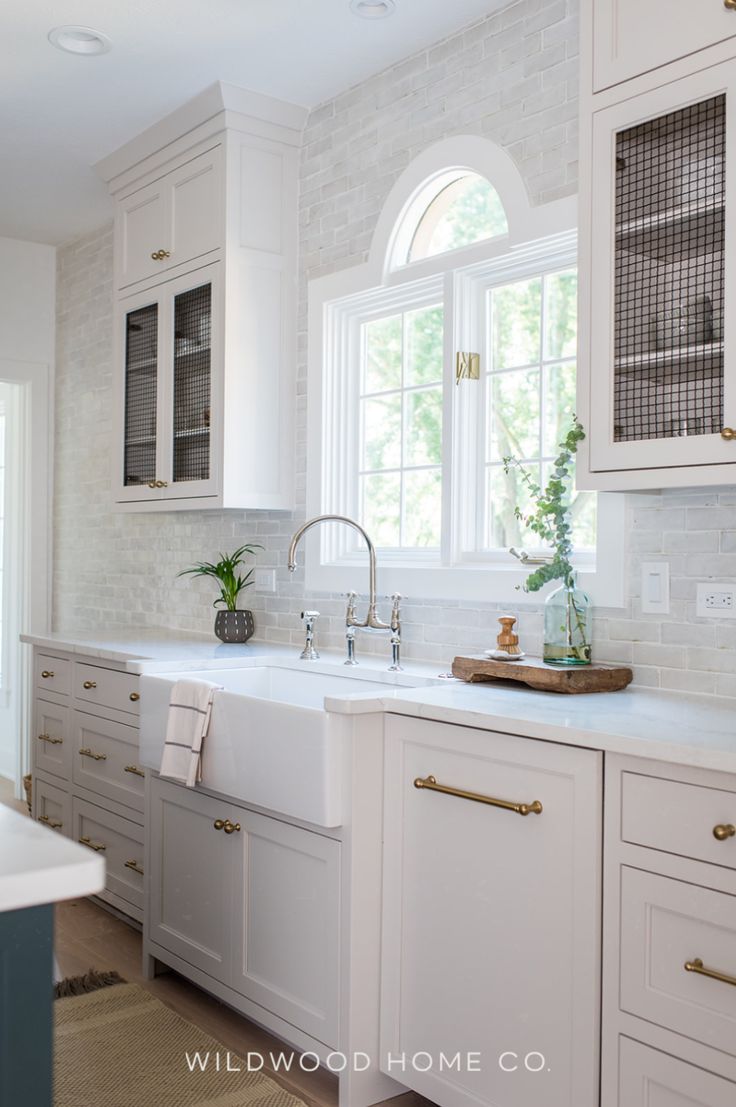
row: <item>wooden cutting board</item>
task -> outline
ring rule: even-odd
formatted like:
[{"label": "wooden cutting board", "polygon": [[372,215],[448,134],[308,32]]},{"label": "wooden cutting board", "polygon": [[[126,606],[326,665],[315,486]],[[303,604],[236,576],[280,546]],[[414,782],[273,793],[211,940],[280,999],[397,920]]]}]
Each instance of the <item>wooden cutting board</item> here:
[{"label": "wooden cutting board", "polygon": [[508,680],[524,683],[536,689],[551,692],[573,694],[616,691],[625,688],[634,677],[631,668],[594,662],[586,666],[562,666],[547,664],[541,658],[529,657],[516,661],[500,661],[480,656],[457,656],[452,663],[452,675],[471,684],[499,680]]}]

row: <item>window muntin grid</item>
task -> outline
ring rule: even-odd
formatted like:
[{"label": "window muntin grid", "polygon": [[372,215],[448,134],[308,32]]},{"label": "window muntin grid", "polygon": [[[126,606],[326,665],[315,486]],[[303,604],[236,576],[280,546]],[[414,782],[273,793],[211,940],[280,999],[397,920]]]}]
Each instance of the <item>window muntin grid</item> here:
[{"label": "window muntin grid", "polygon": [[724,280],[725,151],[726,97],[720,95],[619,132],[616,138],[614,365],[614,441],[634,441],[718,433],[723,425],[723,332]]},{"label": "window muntin grid", "polygon": [[210,474],[211,358],[211,319],[212,285],[208,283],[177,295],[174,301],[174,398],[173,421],[173,482],[207,480]]},{"label": "window muntin grid", "polygon": [[[511,545],[534,549],[539,547],[539,538],[526,530],[514,514],[517,506],[525,513],[534,508],[529,490],[516,467],[506,476],[502,458],[510,455],[521,461],[534,480],[544,487],[552,472],[552,464],[575,410],[577,319],[577,270],[568,268],[530,276],[490,288],[486,297],[488,366],[484,378],[485,453],[481,545],[484,550],[507,550]],[[573,493],[572,508],[574,543],[577,553],[595,549],[596,510],[594,493]]]},{"label": "window muntin grid", "polygon": [[443,378],[443,305],[434,304],[385,316],[360,324],[361,367],[358,403],[359,426],[358,489],[359,519],[378,547],[393,549],[438,549],[441,541]]},{"label": "window muntin grid", "polygon": [[128,313],[126,318],[124,443],[124,486],[146,485],[156,479],[157,412],[158,338],[158,305],[154,303]]}]

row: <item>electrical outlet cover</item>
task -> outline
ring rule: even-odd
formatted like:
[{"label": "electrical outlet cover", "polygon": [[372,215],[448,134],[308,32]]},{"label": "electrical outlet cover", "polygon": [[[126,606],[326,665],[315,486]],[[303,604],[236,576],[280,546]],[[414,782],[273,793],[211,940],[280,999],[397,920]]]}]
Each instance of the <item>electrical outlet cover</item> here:
[{"label": "electrical outlet cover", "polygon": [[696,615],[702,617],[736,619],[736,583],[730,582],[710,582],[697,584]]}]

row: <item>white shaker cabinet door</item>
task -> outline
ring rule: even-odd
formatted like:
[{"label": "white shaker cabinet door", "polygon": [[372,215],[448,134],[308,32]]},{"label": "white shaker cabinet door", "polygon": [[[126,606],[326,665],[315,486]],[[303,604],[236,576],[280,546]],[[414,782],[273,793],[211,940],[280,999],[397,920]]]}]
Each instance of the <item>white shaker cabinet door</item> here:
[{"label": "white shaker cabinet door", "polygon": [[727,8],[721,0],[593,0],[594,38],[594,92],[654,69],[736,35],[736,11]]},{"label": "white shaker cabinet door", "polygon": [[116,286],[122,288],[156,275],[164,268],[162,255],[169,247],[163,240],[166,234],[168,199],[168,186],[164,177],[118,201],[115,223]]},{"label": "white shaker cabinet door", "polygon": [[241,811],[242,831],[239,854],[239,869],[234,879],[234,935],[232,988],[332,1048],[338,1045],[338,1006],[340,843],[328,837],[253,812]]},{"label": "white shaker cabinet door", "polygon": [[232,905],[231,888],[238,833],[227,834],[215,828],[215,821],[230,818],[237,822],[230,804],[154,777],[151,782],[150,847],[150,906],[147,925],[149,938],[214,978],[224,981],[229,979]]},{"label": "white shaker cabinet door", "polygon": [[168,238],[170,257],[165,260],[165,266],[169,268],[196,261],[224,246],[224,193],[221,145],[183,164],[167,176],[169,231]]},{"label": "white shaker cabinet door", "polygon": [[[736,1084],[627,1038],[621,1037],[619,1045],[620,1084],[618,1107],[732,1107],[736,1101]],[[602,1102],[607,1103],[605,1087]]]},{"label": "white shaker cabinet door", "polygon": [[[444,1107],[522,1107],[541,1102],[547,1107],[590,1107],[598,1098],[598,992],[600,931],[601,755],[595,752],[424,720],[389,715],[387,722],[381,1060],[385,1072]],[[528,814],[478,801],[480,796],[532,807]]]}]

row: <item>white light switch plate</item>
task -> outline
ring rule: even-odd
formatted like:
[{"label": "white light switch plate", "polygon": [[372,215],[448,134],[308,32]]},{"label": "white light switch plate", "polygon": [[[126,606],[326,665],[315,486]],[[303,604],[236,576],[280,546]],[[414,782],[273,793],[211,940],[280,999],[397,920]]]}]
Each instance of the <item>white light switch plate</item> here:
[{"label": "white light switch plate", "polygon": [[642,613],[663,614],[669,614],[670,605],[669,562],[659,563],[642,563],[641,606]]},{"label": "white light switch plate", "polygon": [[255,588],[256,592],[265,593],[274,593],[276,590],[275,575],[275,570],[271,569],[257,569],[255,573]]}]

